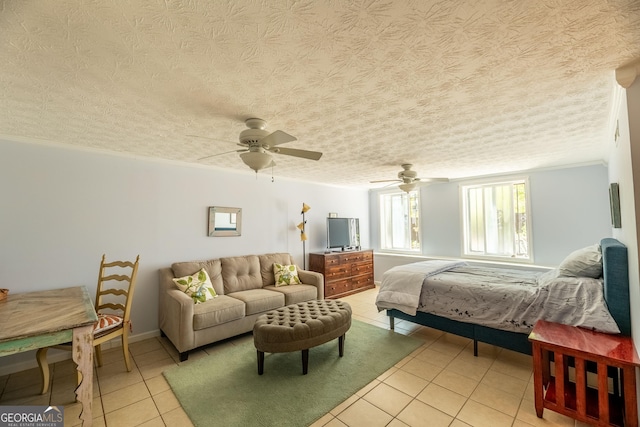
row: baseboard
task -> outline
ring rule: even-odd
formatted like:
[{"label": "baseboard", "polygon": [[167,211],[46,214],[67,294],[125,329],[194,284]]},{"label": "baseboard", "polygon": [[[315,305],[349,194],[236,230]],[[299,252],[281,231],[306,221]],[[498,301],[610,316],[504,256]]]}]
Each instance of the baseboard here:
[{"label": "baseboard", "polygon": [[[6,365],[0,366],[0,377],[22,371],[38,367],[34,350],[22,353],[21,361]],[[63,361],[71,358],[71,352],[62,350],[50,349],[47,354],[47,360],[49,364]],[[160,336],[160,329],[156,330],[129,336],[129,344]],[[102,351],[107,350],[112,348],[121,347],[121,340],[118,338],[102,344]]]}]

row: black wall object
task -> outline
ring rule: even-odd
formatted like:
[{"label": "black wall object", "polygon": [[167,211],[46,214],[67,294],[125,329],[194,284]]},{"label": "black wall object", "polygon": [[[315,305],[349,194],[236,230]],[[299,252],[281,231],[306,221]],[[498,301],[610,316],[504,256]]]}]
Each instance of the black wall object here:
[{"label": "black wall object", "polygon": [[609,191],[612,226],[615,228],[621,228],[620,198],[619,197],[619,187],[618,183],[611,183]]}]

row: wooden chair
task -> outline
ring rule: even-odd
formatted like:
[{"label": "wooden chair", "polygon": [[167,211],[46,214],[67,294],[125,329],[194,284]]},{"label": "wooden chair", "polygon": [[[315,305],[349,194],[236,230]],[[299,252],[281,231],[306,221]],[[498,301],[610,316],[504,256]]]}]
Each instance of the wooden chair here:
[{"label": "wooden chair", "polygon": [[[98,315],[98,321],[94,326],[94,335],[95,359],[98,366],[102,366],[101,344],[121,336],[123,354],[127,371],[131,372],[131,365],[128,344],[128,338],[131,330],[130,315],[139,261],[139,256],[137,256],[135,262],[125,261],[106,262],[104,254],[100,266],[95,303],[95,310]],[[41,372],[43,383],[42,394],[46,393],[49,387],[50,373],[46,357],[49,346],[38,350],[36,356]],[[51,347],[57,349],[72,350],[71,343]],[[78,385],[80,382],[80,372],[78,372]],[[122,282],[126,282],[126,286],[122,286]]]}]

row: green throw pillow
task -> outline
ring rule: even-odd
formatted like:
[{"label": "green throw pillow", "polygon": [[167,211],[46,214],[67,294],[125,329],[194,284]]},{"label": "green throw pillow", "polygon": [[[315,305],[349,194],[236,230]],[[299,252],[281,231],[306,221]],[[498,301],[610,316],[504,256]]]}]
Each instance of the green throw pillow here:
[{"label": "green throw pillow", "polygon": [[177,287],[186,294],[192,298],[195,304],[201,303],[214,298],[218,296],[213,286],[207,273],[204,268],[199,271],[191,275],[173,279]]},{"label": "green throw pillow", "polygon": [[297,269],[295,265],[282,265],[274,262],[274,267],[275,285],[276,287],[289,285],[294,284],[301,284],[298,274]]}]

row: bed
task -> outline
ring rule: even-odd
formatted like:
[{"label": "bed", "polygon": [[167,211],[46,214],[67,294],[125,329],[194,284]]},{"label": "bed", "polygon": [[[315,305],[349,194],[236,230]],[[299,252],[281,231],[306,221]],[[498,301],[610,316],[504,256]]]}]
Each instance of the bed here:
[{"label": "bed", "polygon": [[[415,293],[424,294],[424,286],[428,286],[428,279],[423,275],[420,282],[416,280],[423,272],[416,263],[391,269],[399,269],[394,274],[398,283],[403,283],[402,287],[407,294],[400,293],[393,300],[387,296],[393,286],[387,278],[391,273],[385,273],[376,302],[379,310],[386,310],[389,317],[391,329],[394,329],[394,319],[401,319],[471,339],[474,344],[474,355],[478,355],[478,341],[526,354],[531,354],[531,345],[528,339],[530,329],[533,325],[517,325],[517,327],[505,328],[501,326],[488,326],[475,321],[473,317],[466,317],[462,320],[443,315],[438,315],[425,311],[415,300]],[[599,291],[604,302],[602,311],[607,313],[617,329],[609,332],[618,332],[623,335],[631,336],[627,247],[614,238],[603,238],[598,249],[601,255],[599,275]],[[446,271],[451,268],[450,263],[442,262],[434,268],[429,276],[435,278],[447,274]],[[468,271],[464,262],[462,266],[454,266],[455,269]],[[546,314],[539,314],[540,318],[545,318]],[[587,322],[587,326],[591,327],[592,323]],[[542,273],[535,273],[537,278]],[[564,260],[559,268],[565,264]],[[531,320],[527,323],[536,323]],[[597,326],[591,328],[598,330]]]}]

